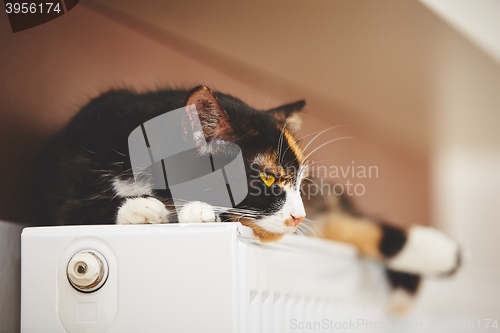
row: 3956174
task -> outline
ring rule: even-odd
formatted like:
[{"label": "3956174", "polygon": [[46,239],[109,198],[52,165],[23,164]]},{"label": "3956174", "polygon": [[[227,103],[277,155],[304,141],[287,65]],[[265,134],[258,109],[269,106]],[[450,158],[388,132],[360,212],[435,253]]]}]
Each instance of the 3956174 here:
[{"label": "3956174", "polygon": [[60,13],[62,10],[60,3],[53,3],[49,2],[43,3],[16,2],[15,2],[11,3],[5,3],[6,10],[7,14],[15,13],[16,14],[20,13],[25,14],[30,14],[40,13],[38,14],[46,13],[48,14],[53,12]]}]

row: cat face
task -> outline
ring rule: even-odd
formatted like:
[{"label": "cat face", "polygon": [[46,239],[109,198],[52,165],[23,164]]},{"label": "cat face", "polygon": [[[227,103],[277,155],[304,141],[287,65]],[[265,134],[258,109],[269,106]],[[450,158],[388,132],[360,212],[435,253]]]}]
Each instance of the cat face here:
[{"label": "cat face", "polygon": [[307,173],[307,166],[303,161],[302,152],[292,134],[301,123],[296,114],[306,104],[302,101],[265,111],[254,109],[232,96],[213,92],[205,87],[197,87],[190,93],[187,104],[196,106],[208,147],[200,153],[218,153],[218,147],[223,147],[225,142],[235,142],[241,149],[246,169],[248,193],[245,199],[234,208],[224,213],[230,220],[237,221],[253,229],[254,233],[265,241],[276,240],[287,234],[294,232],[306,215],[300,193],[300,185]]}]

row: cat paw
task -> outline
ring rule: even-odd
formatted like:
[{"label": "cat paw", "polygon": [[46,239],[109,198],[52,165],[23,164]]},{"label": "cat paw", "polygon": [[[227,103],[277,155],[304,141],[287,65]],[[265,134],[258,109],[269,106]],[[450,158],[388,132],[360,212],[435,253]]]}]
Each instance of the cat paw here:
[{"label": "cat paw", "polygon": [[213,208],[210,204],[203,202],[198,201],[194,201],[188,203],[182,207],[178,216],[179,223],[188,223],[211,222],[218,222],[218,217],[217,217]]},{"label": "cat paw", "polygon": [[455,272],[459,267],[461,263],[461,249],[457,242],[450,238],[440,231],[429,227],[416,226],[409,229],[406,242],[401,251],[387,261],[388,268],[398,271],[426,275],[449,275]]},{"label": "cat paw", "polygon": [[116,224],[156,224],[168,222],[168,217],[169,213],[163,203],[157,199],[150,197],[146,198],[130,198],[126,200],[124,204],[120,207],[117,215]]}]

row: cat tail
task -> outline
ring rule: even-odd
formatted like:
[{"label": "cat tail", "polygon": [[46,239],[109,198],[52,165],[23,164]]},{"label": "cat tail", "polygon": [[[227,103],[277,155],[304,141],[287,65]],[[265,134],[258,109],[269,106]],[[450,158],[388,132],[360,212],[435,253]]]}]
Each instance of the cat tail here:
[{"label": "cat tail", "polygon": [[461,263],[461,250],[457,243],[436,229],[422,226],[415,226],[408,228],[403,228],[390,225],[384,222],[374,221],[365,217],[350,215],[344,212],[331,212],[325,215],[320,227],[323,237],[332,240],[347,243],[355,246],[361,255],[382,262],[385,266],[386,275],[389,287],[388,300],[388,308],[393,315],[403,315],[409,311],[413,304],[423,277],[434,276],[448,276],[454,274],[458,269]]},{"label": "cat tail", "polygon": [[407,227],[402,227],[368,217],[358,210],[349,198],[345,195],[336,195],[332,193],[307,196],[303,192],[303,199],[309,219],[315,222],[318,236],[331,240],[347,243],[356,247],[361,255],[383,262],[389,270],[427,276],[449,276],[456,272],[460,266],[462,257],[462,252],[458,243],[437,229],[418,225]]},{"label": "cat tail", "polygon": [[461,263],[461,249],[457,242],[450,238],[442,232],[434,228],[423,226],[412,226],[408,228],[404,228],[392,225],[383,221],[377,221],[363,216],[355,215],[342,211],[330,211],[324,214],[318,220],[322,238],[347,243],[355,246],[362,255],[382,262],[390,270],[426,276],[449,276],[457,271]]},{"label": "cat tail", "polygon": [[389,299],[389,307],[394,314],[403,314],[409,309],[418,290],[423,277],[434,276],[450,276],[458,270],[462,262],[462,252],[458,243],[437,229],[423,226],[402,227],[393,225],[384,221],[372,219],[361,213],[345,195],[339,196],[331,193],[326,195],[303,196],[304,201],[308,215],[316,224],[317,236],[331,240],[350,244],[356,247],[361,255],[385,264],[387,280],[390,288]]}]

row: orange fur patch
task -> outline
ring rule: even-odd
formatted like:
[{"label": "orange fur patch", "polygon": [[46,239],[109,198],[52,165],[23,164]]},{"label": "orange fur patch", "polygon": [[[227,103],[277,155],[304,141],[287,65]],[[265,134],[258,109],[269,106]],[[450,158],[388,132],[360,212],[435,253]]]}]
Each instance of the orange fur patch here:
[{"label": "orange fur patch", "polygon": [[294,137],[286,130],[284,130],[284,135],[287,141],[290,148],[297,158],[298,163],[302,163],[303,159],[303,155],[302,151]]},{"label": "orange fur patch", "polygon": [[288,227],[290,227],[294,226],[294,220],[292,219],[288,219],[284,221],[284,225]]},{"label": "orange fur patch", "polygon": [[281,234],[269,232],[265,230],[259,226],[253,221],[249,219],[245,218],[239,218],[235,221],[243,223],[243,225],[251,228],[256,236],[263,242],[267,242],[276,241],[280,239],[285,235]]},{"label": "orange fur patch", "polygon": [[379,246],[382,236],[382,231],[380,226],[365,218],[356,218],[343,213],[336,213],[328,216],[328,218],[324,221],[323,232],[324,237],[331,240],[347,243],[355,246],[361,254],[377,259],[383,258],[379,250]]}]

